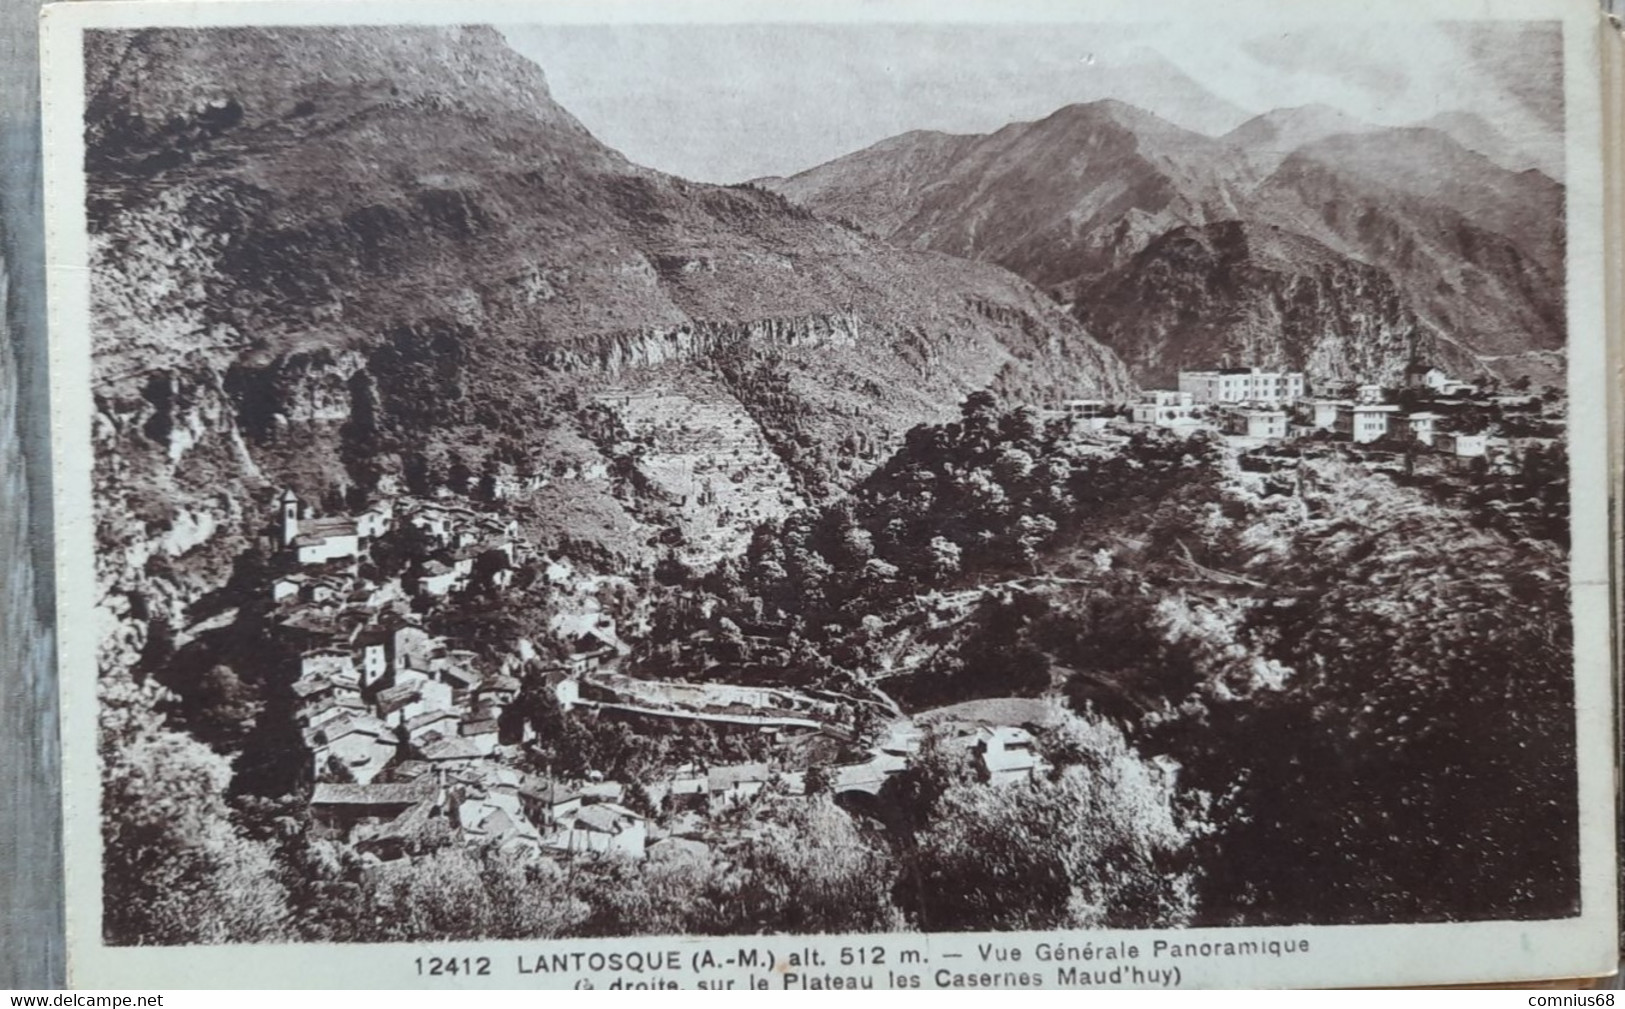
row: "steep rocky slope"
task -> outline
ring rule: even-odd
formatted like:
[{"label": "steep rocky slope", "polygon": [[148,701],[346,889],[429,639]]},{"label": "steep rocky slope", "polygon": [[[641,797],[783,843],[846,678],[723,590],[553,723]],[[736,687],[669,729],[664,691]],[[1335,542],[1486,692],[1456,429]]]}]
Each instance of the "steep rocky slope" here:
[{"label": "steep rocky slope", "polygon": [[1157,238],[1126,265],[1094,283],[1078,301],[1102,339],[1118,350],[1146,383],[1171,386],[1181,369],[1248,364],[1306,370],[1319,381],[1398,380],[1414,352],[1427,359],[1434,349],[1390,277],[1385,272],[1335,252],[1317,242],[1271,226],[1226,222],[1209,226],[1176,228]]},{"label": "steep rocky slope", "polygon": [[1334,136],[1306,146],[1288,158],[1261,186],[1259,196],[1265,219],[1291,227],[1389,272],[1416,312],[1431,324],[1443,341],[1475,356],[1515,357],[1562,349],[1565,337],[1563,306],[1563,190],[1539,171],[1508,172],[1435,130],[1415,128],[1362,136]]},{"label": "steep rocky slope", "polygon": [[[631,165],[550,99],[542,72],[484,29],[240,29],[96,33],[89,43],[87,145],[93,264],[100,558],[109,615],[171,609],[215,579],[265,520],[275,488],[289,484],[311,501],[352,501],[440,479],[454,466],[558,476],[520,509],[533,537],[545,545],[568,533],[636,563],[662,527],[686,524],[698,503],[642,473],[637,443],[604,434],[594,404],[617,393],[657,390],[753,425],[801,496],[828,496],[875,465],[873,454],[849,450],[953,414],[968,391],[985,388],[1026,395],[1129,394],[1133,385],[1121,363],[1040,292],[998,266],[894,247],[756,188],[698,185]],[[762,493],[783,497],[783,478],[763,476]]]},{"label": "steep rocky slope", "polygon": [[[1220,142],[1176,126],[1122,102],[1105,100],[1065,107],[1038,122],[1013,124],[986,136],[947,138],[934,134],[908,134],[781,181],[773,187],[791,199],[821,212],[838,213],[903,245],[999,263],[1066,298],[1074,284],[1117,266],[1169,227],[1235,218],[1243,212],[1243,197],[1253,175],[1240,153]],[[902,176],[912,180],[903,186],[877,185],[875,179]]]}]

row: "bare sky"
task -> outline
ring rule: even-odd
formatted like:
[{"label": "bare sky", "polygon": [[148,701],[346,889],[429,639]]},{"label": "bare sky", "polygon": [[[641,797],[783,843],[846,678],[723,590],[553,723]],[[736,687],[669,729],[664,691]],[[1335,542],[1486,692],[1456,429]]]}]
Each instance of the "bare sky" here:
[{"label": "bare sky", "polygon": [[638,163],[699,181],[728,182],[796,172],[911,129],[988,132],[1010,122],[1038,119],[1064,105],[1110,97],[1141,106],[1183,126],[1216,135],[1270,109],[1323,102],[1377,125],[1405,125],[1448,111],[1472,111],[1495,125],[1548,171],[1561,171],[1560,35],[1556,24],[1500,23],[1369,24],[1268,30],[1260,26],[1172,25],[788,25],[506,26],[509,43],[544,67],[555,97],[600,138]]}]

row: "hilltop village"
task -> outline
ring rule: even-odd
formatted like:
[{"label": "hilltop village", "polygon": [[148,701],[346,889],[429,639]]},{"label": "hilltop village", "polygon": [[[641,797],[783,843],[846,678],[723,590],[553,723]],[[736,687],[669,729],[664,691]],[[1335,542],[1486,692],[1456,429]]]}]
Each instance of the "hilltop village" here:
[{"label": "hilltop village", "polygon": [[[525,769],[537,726],[519,706],[524,676],[548,696],[544,704],[561,715],[591,710],[646,720],[700,723],[754,732],[771,744],[787,736],[818,735],[851,747],[863,738],[864,759],[831,768],[812,788],[874,794],[888,777],[903,770],[921,735],[906,719],[879,728],[871,713],[836,694],[728,684],[638,679],[619,671],[629,651],[612,617],[587,611],[553,622],[567,652],[547,662],[528,641],[495,664],[424,629],[424,616],[462,592],[507,590],[519,568],[539,557],[511,521],[464,505],[410,501],[349,516],[314,516],[293,492],[285,491],[270,538],[274,559],[268,585],[273,635],[298,644],[292,711],[306,754],[312,819],[321,829],[381,863],[403,859],[451,840],[560,855],[613,853],[641,860],[651,845],[667,842],[698,843],[706,819],[769,788],[804,795],[809,772],[774,760],[681,764],[645,781],[615,781],[593,771],[573,780]],[[995,783],[1028,778],[1044,769],[1029,733],[1018,725],[969,728],[958,739]],[[397,549],[407,539],[421,552],[397,578],[378,578],[375,551]],[[541,557],[544,576],[564,584],[572,577],[568,563]],[[665,829],[651,829],[654,812],[667,813]]]},{"label": "hilltop village", "polygon": [[[636,647],[647,616],[600,604],[614,578],[577,571],[568,558],[528,541],[504,506],[548,479],[499,473],[488,481],[484,501],[450,495],[378,502],[360,513],[321,515],[291,491],[281,493],[265,537],[264,595],[270,632],[296,664],[284,674],[315,828],[379,865],[398,864],[454,841],[564,859],[613,855],[638,860],[667,848],[710,844],[728,811],[763,792],[873,796],[917,756],[927,721],[907,716],[886,693],[726,682],[715,655],[732,647],[753,653],[757,666],[786,662],[796,643],[770,616],[744,628],[725,620],[736,647],[706,632],[675,646],[675,661],[653,662]],[[1045,406],[1039,414],[1080,445],[1107,453],[1141,429],[1187,436],[1216,431],[1236,453],[1302,441],[1325,443],[1377,463],[1425,450],[1461,472],[1504,466],[1513,441],[1481,427],[1487,406],[1522,422],[1537,439],[1553,405],[1525,392],[1505,395],[1451,378],[1436,366],[1415,365],[1399,389],[1361,383],[1332,394],[1310,390],[1303,374],[1250,367],[1182,372],[1175,390],[1146,390],[1132,403],[1077,398]],[[930,732],[967,757],[983,781],[996,785],[1034,779],[1050,769],[1032,733],[1056,718],[1042,701],[953,704],[930,717]],[[615,780],[583,756],[554,767],[537,732],[563,732],[566,718],[615,718],[636,733],[699,730],[748,739],[728,754],[711,745],[651,762],[636,780]],[[461,599],[503,597],[539,578],[558,600],[546,631],[551,645],[521,637],[502,653],[456,647],[435,622]],[[772,486],[787,507],[790,487]]]}]

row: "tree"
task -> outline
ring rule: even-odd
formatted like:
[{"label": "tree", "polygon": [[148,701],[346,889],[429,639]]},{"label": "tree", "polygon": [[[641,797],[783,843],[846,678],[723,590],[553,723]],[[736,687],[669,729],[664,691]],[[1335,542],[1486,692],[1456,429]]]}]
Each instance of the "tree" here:
[{"label": "tree", "polygon": [[744,597],[744,573],[739,560],[732,557],[725,557],[706,575],[702,583],[704,590],[730,603],[738,604]]},{"label": "tree", "polygon": [[1004,414],[1000,421],[1000,432],[1002,440],[1014,446],[1031,445],[1041,439],[1044,433],[1044,425],[1042,415],[1036,406],[1023,405]]},{"label": "tree", "polygon": [[515,701],[504,708],[499,720],[499,731],[504,738],[519,739],[527,726],[535,735],[540,747],[550,749],[562,735],[566,716],[553,689],[542,672],[533,669],[525,674]]},{"label": "tree", "polygon": [[902,925],[889,895],[895,871],[884,848],[863,837],[852,820],[827,794],[802,800],[775,799],[763,810],[755,837],[738,855],[744,872],[723,907],[732,914],[726,932],[834,933],[891,931]]},{"label": "tree", "polygon": [[464,496],[469,495],[474,478],[474,473],[460,453],[453,451],[448,467],[446,485],[454,493]]},{"label": "tree", "polygon": [[1040,548],[1047,544],[1055,534],[1057,527],[1055,522],[1047,516],[1022,515],[1017,521],[1014,533],[1016,552],[1025,567],[1036,573],[1036,564]]},{"label": "tree", "polygon": [[960,549],[956,544],[941,535],[932,538],[927,547],[925,558],[924,573],[929,581],[938,583],[947,581],[959,572],[962,554]]},{"label": "tree", "polygon": [[1327,491],[1339,500],[1361,499],[1360,523],[1335,523],[1301,537],[1284,572],[1311,591],[1287,604],[1258,609],[1241,644],[1296,672],[1279,687],[1227,702],[1217,698],[1147,735],[1179,759],[1186,782],[1215,796],[1213,820],[1221,828],[1198,845],[1206,923],[1363,923],[1556,917],[1574,913],[1578,901],[1571,636],[1562,554],[1550,545],[1472,529],[1459,512],[1416,507],[1417,492],[1345,478]]},{"label": "tree", "polygon": [[439,481],[438,475],[432,470],[428,460],[421,452],[405,452],[402,456],[403,475],[408,492],[417,497],[429,497]]},{"label": "tree", "polygon": [[998,418],[998,399],[993,393],[986,390],[978,390],[968,395],[961,405],[961,417],[967,421],[983,421],[996,422]]},{"label": "tree", "polygon": [[804,791],[807,796],[817,796],[832,793],[833,783],[829,769],[821,765],[813,765],[806,770],[804,778]]},{"label": "tree", "polygon": [[1043,930],[1059,928],[1169,926],[1187,922],[1194,908],[1192,877],[1184,865],[1185,849],[1200,827],[1181,818],[1173,788],[1111,725],[1072,718],[1059,731],[1070,736],[1066,746],[1082,757],[1077,765],[1060,769],[1055,779],[993,786],[960,781],[948,786],[936,803],[929,825],[917,834],[907,857],[918,880],[920,926],[936,930]]},{"label": "tree", "polygon": [[175,653],[175,632],[169,621],[159,618],[148,621],[146,637],[136,667],[139,675],[144,677],[160,669],[168,663]]},{"label": "tree", "polygon": [[383,578],[395,577],[415,563],[420,563],[430,558],[439,546],[426,528],[411,522],[402,522],[375,542],[372,548],[372,561]]},{"label": "tree", "polygon": [[723,869],[715,864],[709,851],[689,849],[675,855],[663,854],[640,863],[620,858],[608,858],[578,866],[575,893],[590,913],[579,929],[580,934],[595,936],[704,933],[711,934],[726,930],[727,912],[717,905],[726,885],[722,881]]},{"label": "tree", "polygon": [[323,782],[338,784],[356,784],[356,779],[350,767],[337,754],[330,754],[322,769],[319,780]]},{"label": "tree", "polygon": [[585,904],[571,892],[564,870],[548,859],[533,859],[520,854],[452,845],[412,864],[406,871],[379,876],[367,898],[375,911],[372,941],[439,941],[484,939],[549,938],[572,933],[588,913]]},{"label": "tree", "polygon": [[232,777],[227,761],[185,735],[168,729],[154,710],[163,693],[152,685],[138,687],[121,673],[106,676],[101,685],[101,752],[103,764],[103,928],[105,940],[114,945],[174,944],[277,941],[288,934],[287,892],[278,880],[269,845],[244,838],[233,823],[224,797]]},{"label": "tree", "polygon": [[629,809],[646,817],[654,817],[657,811],[647,788],[638,780],[633,780],[626,787],[622,803]]},{"label": "tree", "polygon": [[692,585],[696,579],[693,569],[679,557],[675,551],[669,549],[655,565],[654,574],[656,581],[665,586],[682,587]]},{"label": "tree", "polygon": [[498,487],[500,476],[499,468],[494,458],[488,458],[482,470],[475,492],[477,499],[488,502],[493,502],[499,499]]},{"label": "tree", "polygon": [[217,662],[200,678],[192,703],[197,709],[195,716],[209,736],[229,743],[239,740],[251,725],[260,708],[255,692],[245,685],[231,667]]}]

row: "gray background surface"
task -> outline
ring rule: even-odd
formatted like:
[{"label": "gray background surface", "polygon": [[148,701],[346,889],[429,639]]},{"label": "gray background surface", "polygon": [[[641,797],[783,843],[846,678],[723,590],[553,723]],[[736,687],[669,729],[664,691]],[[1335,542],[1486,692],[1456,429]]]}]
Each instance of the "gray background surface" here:
[{"label": "gray background surface", "polygon": [[43,240],[37,72],[37,0],[0,0],[0,303],[0,595],[0,804],[0,988],[41,988],[62,986],[65,972],[61,887],[62,875],[57,712],[51,629],[53,607]]}]

